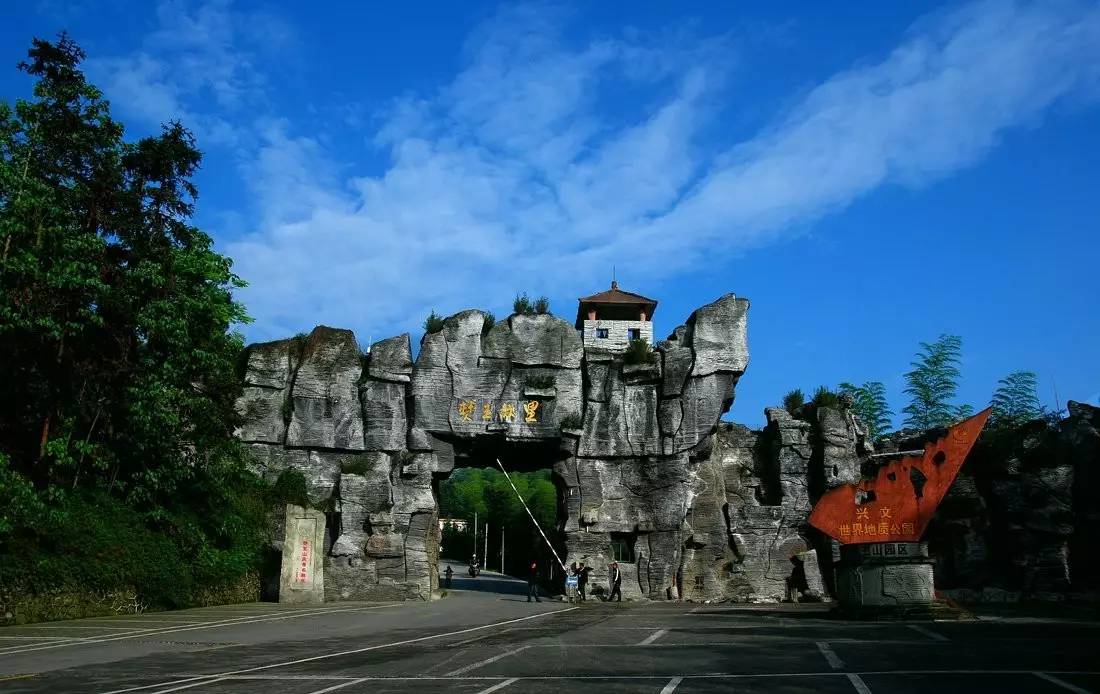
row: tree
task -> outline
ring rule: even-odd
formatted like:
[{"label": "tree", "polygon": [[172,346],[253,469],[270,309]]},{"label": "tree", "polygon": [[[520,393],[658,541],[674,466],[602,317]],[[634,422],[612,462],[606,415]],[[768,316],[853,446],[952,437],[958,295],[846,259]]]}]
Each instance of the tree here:
[{"label": "tree", "polygon": [[838,388],[839,393],[850,396],[853,402],[852,409],[859,417],[868,430],[871,439],[875,439],[889,432],[891,425],[891,419],[894,413],[889,407],[886,397],[884,384],[877,381],[868,381],[858,386],[848,382],[841,383]]},{"label": "tree", "polygon": [[55,42],[35,39],[21,70],[36,79],[33,100],[0,105],[0,362],[5,364],[6,396],[0,406],[0,447],[9,457],[11,466],[51,499],[86,484],[103,486],[149,504],[196,474],[231,443],[237,385],[235,365],[243,343],[232,327],[248,319],[231,294],[244,284],[231,271],[231,261],[213,251],[211,237],[189,223],[197,193],[191,179],[202,158],[191,135],[179,122],[166,124],[159,135],[125,143],[122,126],[111,119],[107,102],[79,69],[85,54],[64,34]]},{"label": "tree", "polygon": [[818,407],[835,407],[838,403],[837,394],[824,385],[820,385],[815,391],[812,400],[813,404]]},{"label": "tree", "polygon": [[[535,557],[551,557],[544,543],[516,495],[517,490],[542,528],[553,541],[559,539],[556,526],[557,514],[557,491],[547,470],[528,473],[516,472],[509,473],[515,492],[505,476],[496,469],[461,468],[440,484],[440,517],[465,519],[472,524],[475,510],[478,514],[479,538],[476,552],[480,558],[484,551],[484,527],[487,522],[490,526],[488,559],[491,567],[499,560],[501,529],[505,534],[506,564],[512,572],[521,573],[526,562]],[[473,534],[471,529],[465,533],[449,532],[444,540],[445,556],[462,561],[471,554]]]},{"label": "tree", "polygon": [[150,605],[177,606],[192,601],[195,588],[217,588],[241,579],[259,565],[265,545],[263,531],[267,510],[285,501],[245,467],[242,445],[232,437],[239,383],[235,369],[244,345],[234,326],[249,320],[232,293],[244,284],[231,271],[231,260],[214,252],[212,239],[191,223],[197,192],[192,179],[202,157],[192,136],[180,123],[170,122],[156,135],[128,143],[99,90],[87,82],[80,68],[84,52],[63,33],[56,42],[35,39],[20,69],[34,80],[33,98],[0,105],[0,351],[5,397],[0,400],[0,584],[13,591],[108,591],[130,586]]},{"label": "tree", "polygon": [[433,310],[425,320],[423,325],[424,329],[427,334],[433,334],[442,331],[445,325],[445,319]]},{"label": "tree", "polygon": [[1037,394],[1037,375],[1033,372],[1020,370],[1011,373],[1000,381],[991,401],[991,424],[997,427],[1014,427],[1039,418],[1044,414]]},{"label": "tree", "polygon": [[787,393],[783,399],[783,407],[788,413],[792,414],[805,404],[805,395],[801,389],[795,388]]},{"label": "tree", "polygon": [[920,342],[921,348],[911,365],[913,369],[904,375],[907,385],[904,392],[910,396],[910,403],[901,411],[906,415],[905,426],[920,429],[948,426],[964,416],[967,410],[953,405],[950,401],[956,396],[960,374],[959,366],[961,359],[961,337],[943,334],[933,343]]}]

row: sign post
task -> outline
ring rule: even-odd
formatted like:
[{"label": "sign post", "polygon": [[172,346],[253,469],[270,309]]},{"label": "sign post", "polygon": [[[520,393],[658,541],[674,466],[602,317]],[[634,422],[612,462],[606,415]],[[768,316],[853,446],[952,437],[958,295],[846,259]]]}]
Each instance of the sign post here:
[{"label": "sign post", "polygon": [[989,416],[991,410],[987,409],[948,428],[942,436],[925,444],[923,450],[901,452],[882,457],[894,459],[879,467],[872,478],[834,488],[824,494],[814,507],[809,523],[841,544],[840,562],[836,574],[837,596],[842,610],[854,614],[870,613],[877,616],[887,611],[927,608],[934,602],[933,560],[929,557],[927,544],[921,541],[924,531],[957,475]]}]

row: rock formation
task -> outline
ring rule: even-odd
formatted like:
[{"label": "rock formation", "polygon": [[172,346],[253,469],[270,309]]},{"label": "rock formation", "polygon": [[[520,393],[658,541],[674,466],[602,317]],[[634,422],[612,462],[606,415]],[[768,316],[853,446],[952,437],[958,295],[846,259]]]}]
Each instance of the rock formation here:
[{"label": "rock formation", "polygon": [[[551,468],[558,491],[566,562],[586,561],[593,589],[603,583],[614,546],[625,552],[623,594],[627,598],[753,601],[828,597],[837,546],[805,525],[812,503],[828,488],[857,480],[869,450],[865,429],[843,401],[838,408],[806,406],[794,413],[768,408],[766,429],[758,431],[720,421],[749,362],[746,335],[748,301],[728,294],[696,311],[641,363],[628,363],[625,354],[585,346],[575,326],[551,315],[515,315],[491,326],[482,311],[468,310],[446,318],[440,331],[424,335],[414,362],[408,334],[376,342],[362,355],[352,332],[319,326],[308,336],[249,346],[238,408],[244,422],[236,434],[249,445],[257,470],[272,480],[291,467],[305,474],[311,503],[326,512],[324,570],[326,599],[427,599],[438,584],[439,529],[435,485],[458,465],[491,465],[498,456],[513,469]],[[1069,584],[1069,553],[1087,554],[1100,535],[1100,505],[1083,489],[1094,489],[1099,453],[1096,409],[1075,405],[1070,419],[1042,446],[1027,444],[993,473],[989,466],[961,475],[943,507],[934,540],[943,550],[942,576],[965,585],[988,578],[993,553],[1036,589],[1059,590]],[[1013,528],[1006,548],[1003,534],[989,533],[991,525]],[[1055,453],[1034,456],[1035,446]]]}]

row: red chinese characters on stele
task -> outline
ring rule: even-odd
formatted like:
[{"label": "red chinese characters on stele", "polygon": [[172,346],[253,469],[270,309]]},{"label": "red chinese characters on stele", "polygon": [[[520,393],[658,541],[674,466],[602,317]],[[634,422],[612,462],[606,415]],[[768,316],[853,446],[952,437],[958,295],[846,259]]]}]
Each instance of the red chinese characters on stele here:
[{"label": "red chinese characters on stele", "polygon": [[922,456],[904,456],[880,467],[873,479],[861,481],[858,485],[848,484],[826,492],[814,507],[810,517],[810,524],[842,543],[851,544],[881,542],[918,542],[937,508],[955,478],[990,414],[989,408],[949,428],[944,436],[925,445]]},{"label": "red chinese characters on stele", "polygon": [[311,553],[311,545],[309,539],[302,539],[301,544],[300,561],[296,577],[298,582],[305,583],[308,579],[308,568],[312,560]]}]

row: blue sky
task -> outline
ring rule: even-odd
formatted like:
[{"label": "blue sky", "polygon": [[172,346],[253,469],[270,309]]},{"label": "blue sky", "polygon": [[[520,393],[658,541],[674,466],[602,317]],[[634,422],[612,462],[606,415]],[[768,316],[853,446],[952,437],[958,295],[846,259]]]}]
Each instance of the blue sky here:
[{"label": "blue sky", "polygon": [[425,314],[480,306],[505,316],[517,291],[548,295],[555,312],[572,321],[577,297],[607,288],[614,265],[622,287],[659,299],[655,332],[666,335],[695,308],[729,291],[750,298],[750,367],[739,384],[731,418],[755,426],[789,388],[881,379],[897,412],[905,405],[903,376],[920,341],[953,332],[965,343],[960,402],[985,405],[999,378],[1018,368],[1037,371],[1045,404],[1100,398],[1100,294],[1096,278],[1100,246],[1100,4],[1083,2],[867,3],[430,3],[400,8],[374,3],[341,4],[214,2],[47,2],[4,3],[0,24],[0,97],[26,97],[30,83],[14,69],[32,38],[68,30],[89,54],[86,69],[135,138],[176,117],[195,132],[204,151],[198,218],[250,286],[240,294],[256,321],[243,329],[250,340],[274,339],[325,324],[354,329],[362,342],[410,330],[416,341]]}]

